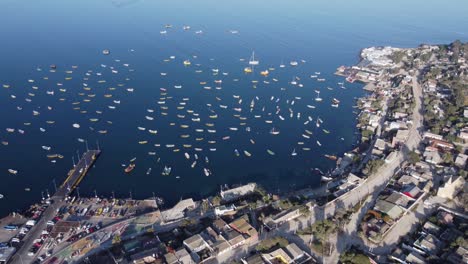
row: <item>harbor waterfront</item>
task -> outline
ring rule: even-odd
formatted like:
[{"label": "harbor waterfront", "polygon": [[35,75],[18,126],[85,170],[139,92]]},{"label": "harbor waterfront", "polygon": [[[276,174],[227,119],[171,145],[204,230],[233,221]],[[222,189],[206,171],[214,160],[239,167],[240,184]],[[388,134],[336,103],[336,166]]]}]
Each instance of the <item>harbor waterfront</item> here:
[{"label": "harbor waterfront", "polygon": [[[76,187],[92,165],[100,151],[88,151],[71,171],[58,193],[63,193],[46,199],[34,211],[35,220],[16,215],[2,220],[5,231],[0,232],[0,238],[11,237],[10,247],[3,247],[5,261],[12,263],[32,262],[43,263],[71,263],[102,262],[111,258],[116,263],[129,259],[152,263],[161,258],[170,264],[173,258],[198,263],[210,260],[216,263],[224,263],[235,260],[247,261],[255,256],[266,263],[280,256],[290,263],[336,263],[348,252],[356,252],[355,246],[370,259],[387,259],[386,254],[376,255],[371,251],[389,253],[396,245],[388,246],[387,241],[401,236],[399,228],[394,236],[388,231],[402,221],[414,226],[414,218],[426,217],[435,213],[457,217],[456,228],[463,229],[463,225],[458,225],[458,219],[468,219],[468,215],[460,211],[460,206],[446,199],[450,197],[455,198],[464,182],[467,159],[465,144],[456,149],[440,135],[428,132],[427,127],[432,129],[433,123],[424,119],[427,115],[423,92],[444,99],[443,94],[431,92],[431,69],[453,67],[446,73],[452,77],[454,72],[461,73],[452,93],[464,93],[466,58],[455,57],[452,61],[444,59],[455,52],[463,54],[468,48],[468,44],[457,41],[447,45],[424,45],[411,49],[384,47],[372,47],[361,50],[361,62],[353,67],[339,66],[336,73],[345,77],[348,83],[357,81],[372,84],[371,94],[358,100],[361,146],[345,153],[339,164],[329,173],[322,176],[326,188],[300,189],[283,196],[266,192],[259,184],[252,183],[221,191],[215,196],[206,197],[198,201],[191,198],[181,200],[173,207],[165,209],[159,208],[162,200],[156,197],[140,201],[111,198],[83,198],[78,192],[72,193],[70,186]],[[443,166],[445,161],[435,159],[432,153],[458,152],[456,164],[459,175],[452,175],[444,186],[438,186],[436,180],[437,174],[428,175],[431,165]],[[355,232],[360,220],[362,229],[376,224],[372,217],[380,218],[385,213],[384,225],[388,226],[381,236],[352,236],[343,241],[339,240],[340,232]],[[388,200],[388,191],[410,200],[400,212],[390,208],[393,200]],[[459,188],[446,190],[455,180]],[[278,241],[280,248],[275,250],[270,241]],[[330,229],[319,231],[318,225],[328,225]],[[398,185],[388,183],[393,180],[403,181]],[[435,77],[441,83],[445,81],[444,76]],[[420,216],[411,215],[414,208]],[[420,177],[409,176],[416,171]],[[370,210],[368,206],[375,204],[375,210]],[[140,245],[133,248],[128,245],[136,243]],[[424,155],[419,153],[426,144]],[[322,238],[322,232],[331,236]],[[442,238],[452,242],[453,238]],[[461,100],[456,105],[464,105]],[[126,168],[129,173],[133,167]]]},{"label": "harbor waterfront", "polygon": [[[320,0],[313,2],[240,1],[223,3],[213,0],[193,2],[175,1],[163,5],[153,1],[128,0],[67,2],[47,0],[25,4],[14,0],[0,3],[2,43],[0,51],[0,169],[0,264],[70,264],[107,263],[111,264],[274,263],[296,264],[317,263],[467,263],[468,177],[468,35],[465,28],[467,3],[457,0],[450,5],[419,0],[408,3],[401,0],[377,4],[369,0],[338,4]],[[455,18],[448,19],[442,7]]]},{"label": "harbor waterfront", "polygon": [[[436,32],[426,26],[427,20],[416,17],[400,20],[393,17],[373,23],[363,22],[376,18],[376,14],[366,13],[367,18],[356,24],[342,22],[354,18],[352,10],[359,10],[367,5],[362,3],[337,9],[323,1],[309,13],[299,4],[283,4],[271,11],[274,15],[256,19],[259,14],[243,19],[228,14],[239,9],[251,14],[256,9],[247,2],[225,6],[207,16],[210,3],[172,3],[166,7],[188,21],[177,21],[166,12],[155,17],[144,11],[153,9],[155,4],[142,1],[132,4],[95,3],[91,1],[69,4],[59,16],[48,9],[53,1],[44,4],[34,3],[26,8],[11,2],[5,6],[4,24],[15,20],[12,14],[21,9],[32,22],[30,28],[19,22],[4,31],[0,80],[11,88],[3,88],[0,95],[2,127],[1,140],[9,143],[0,147],[2,179],[0,209],[2,215],[27,208],[31,202],[40,200],[41,193],[52,192],[54,183],[63,181],[63,172],[71,166],[77,150],[85,151],[85,144],[76,139],[81,138],[94,145],[97,139],[106,154],[80,186],[81,194],[111,196],[141,198],[151,197],[153,192],[165,199],[167,206],[173,205],[182,197],[201,197],[219,192],[220,185],[258,182],[271,191],[288,191],[300,186],[319,187],[321,175],[314,168],[326,172],[334,168],[335,163],[323,155],[341,156],[357,144],[355,99],[364,95],[361,83],[346,84],[346,89],[340,89],[338,83],[345,80],[332,74],[338,65],[356,62],[358,49],[371,45],[416,46],[423,40],[433,43],[445,43],[464,36],[460,25],[441,19]],[[239,138],[232,135],[229,141],[222,141],[221,128],[228,128],[232,125],[218,113],[218,119],[202,123],[216,123],[218,136],[215,152],[200,156],[195,169],[191,168],[193,153],[189,162],[184,156],[182,138],[175,139],[175,128],[166,123],[157,133],[165,140],[150,141],[136,128],[145,126],[148,135],[154,128],[144,124],[148,109],[159,108],[160,88],[167,88],[171,96],[186,93],[192,110],[207,110],[206,104],[217,102],[215,98],[205,99],[204,86],[211,86],[214,93],[218,77],[223,77],[223,101],[233,95],[242,95],[244,113],[249,111],[251,99],[259,94],[263,103],[272,97],[280,98],[282,86],[288,89],[281,99],[284,122],[276,118],[273,125],[267,125],[267,117],[257,121],[251,116],[248,120],[268,135],[274,124],[287,124],[290,120],[286,100],[301,97],[292,107],[296,121],[298,111],[302,114],[299,120],[277,128],[280,132],[276,140],[271,140],[262,134]],[[66,16],[97,25],[93,27],[67,22],[51,25],[41,20],[42,15],[36,9],[58,20]],[[260,64],[251,75],[245,75],[244,70],[253,51]],[[88,70],[102,74],[102,80],[94,74],[94,84],[87,83],[92,90],[84,90],[82,84]],[[301,135],[309,136],[303,129],[309,111],[313,112],[310,132],[314,133],[309,140]],[[208,156],[212,176],[206,177],[200,160]],[[128,175],[124,171],[130,160],[137,156],[135,169]],[[300,77],[303,88],[290,86],[294,76]],[[156,158],[147,154],[153,151],[166,158],[157,165]],[[166,165],[173,169],[168,178],[160,175]],[[52,40],[44,38],[63,31],[65,37]],[[266,78],[259,74],[270,67],[277,68]],[[314,127],[317,116],[325,121],[319,130]],[[165,143],[178,145],[179,153],[165,147]],[[323,83],[309,77],[320,71]],[[195,72],[197,63],[202,64],[202,78]],[[54,164],[46,155],[61,154]],[[7,132],[6,128],[21,129],[25,134]],[[331,107],[333,97],[341,102],[338,108]],[[177,118],[173,105],[170,109],[171,119]],[[159,150],[148,149],[158,143],[164,146]],[[192,66],[184,67],[183,60],[191,59]],[[317,102],[315,90],[319,90],[322,103]],[[247,159],[242,150],[246,150],[253,155]],[[215,77],[211,71],[217,67],[220,72]],[[402,25],[406,32],[395,28],[395,24]],[[94,116],[95,111],[103,111],[102,117]],[[254,80],[259,81],[258,88],[252,89]],[[234,149],[238,149],[242,157],[236,158]],[[17,171],[16,175],[8,174],[8,168]],[[194,8],[207,11],[192,14]],[[57,67],[55,73],[49,73],[53,64]],[[374,32],[372,40],[364,32]],[[191,133],[190,141],[196,141],[195,133]],[[291,61],[299,62],[297,67],[290,66]],[[309,152],[301,152],[302,147],[311,148]],[[321,21],[340,21],[326,25]],[[184,30],[183,25],[190,25],[192,30]],[[233,80],[238,78],[240,83],[232,86]],[[297,145],[300,140],[311,146]],[[298,156],[290,156],[295,147]],[[80,98],[82,105],[72,105]],[[134,93],[128,92],[126,88],[134,88]],[[102,54],[105,49],[110,50],[108,55]],[[105,92],[102,88],[117,88]],[[165,24],[172,24],[172,28],[165,28]],[[83,13],[68,10],[81,9]],[[399,36],[389,40],[388,35]],[[52,148],[49,152],[41,146]],[[112,73],[112,66],[119,73]],[[76,122],[81,128],[72,127]],[[166,79],[160,74],[167,72]],[[202,29],[204,34],[195,34]],[[9,52],[18,49],[24,52]],[[112,98],[103,97],[112,93]],[[277,155],[270,155],[268,149]]]}]

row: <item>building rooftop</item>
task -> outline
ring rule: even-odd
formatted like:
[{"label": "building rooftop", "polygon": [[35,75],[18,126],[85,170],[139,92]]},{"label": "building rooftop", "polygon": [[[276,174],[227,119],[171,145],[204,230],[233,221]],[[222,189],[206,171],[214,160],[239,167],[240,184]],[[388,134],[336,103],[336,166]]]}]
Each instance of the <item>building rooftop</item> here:
[{"label": "building rooftop", "polygon": [[220,194],[223,200],[228,201],[238,199],[238,198],[253,192],[255,190],[256,186],[256,184],[254,183],[250,183],[245,185],[231,189],[225,191],[221,191]]},{"label": "building rooftop", "polygon": [[281,248],[279,248],[269,253],[263,254],[262,255],[265,259],[273,263],[292,263],[292,260],[290,256]]},{"label": "building rooftop", "polygon": [[393,219],[397,219],[403,212],[403,210],[398,206],[394,204],[384,200],[378,200],[374,208],[374,209],[383,213],[386,214]]},{"label": "building rooftop", "polygon": [[406,196],[401,194],[402,193],[394,192],[392,194],[385,199],[385,201],[401,206],[405,208],[409,205],[407,204],[411,201]]},{"label": "building rooftop", "polygon": [[229,226],[240,233],[248,235],[250,237],[256,236],[257,234],[257,230],[248,223],[245,218],[241,217],[242,218],[239,218],[230,223]]},{"label": "building rooftop", "polygon": [[196,234],[184,240],[183,242],[191,252],[197,252],[205,248],[207,244],[206,245],[206,241],[202,238],[200,234]]}]

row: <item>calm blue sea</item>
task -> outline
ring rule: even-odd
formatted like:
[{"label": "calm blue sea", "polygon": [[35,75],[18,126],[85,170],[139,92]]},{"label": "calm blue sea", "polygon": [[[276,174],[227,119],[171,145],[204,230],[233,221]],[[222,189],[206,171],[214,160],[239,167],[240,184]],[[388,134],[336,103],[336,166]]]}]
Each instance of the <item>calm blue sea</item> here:
[{"label": "calm blue sea", "polygon": [[[76,138],[87,139],[90,146],[95,146],[98,140],[103,152],[95,167],[80,185],[80,195],[109,195],[114,192],[117,197],[149,198],[153,193],[164,198],[169,205],[182,198],[203,196],[219,192],[220,185],[258,182],[273,191],[283,191],[293,188],[320,185],[320,176],[311,169],[331,170],[335,163],[324,158],[324,154],[341,155],[356,144],[354,98],[364,95],[361,84],[345,84],[347,89],[340,89],[337,83],[345,80],[332,74],[338,66],[357,63],[360,49],[370,46],[385,45],[411,47],[424,43],[448,43],[456,39],[468,41],[468,1],[370,1],[265,1],[186,1],[102,0],[61,1],[55,0],[33,1],[2,0],[0,6],[0,84],[10,84],[10,89],[0,88],[0,141],[8,141],[8,146],[0,145],[0,193],[5,196],[0,202],[0,216],[22,208],[41,199],[41,192],[53,191],[53,179],[60,185],[72,165],[72,157],[86,149]],[[253,49],[260,62],[253,75],[245,75],[243,69]],[[130,174],[124,174],[122,165],[136,156],[136,169]],[[60,153],[65,157],[52,164],[46,154]],[[188,109],[200,114],[201,122],[192,122]],[[275,68],[266,79],[258,72],[271,67]],[[164,166],[172,167],[171,176],[160,175]],[[303,88],[289,84],[294,77],[300,78]],[[339,108],[331,107],[332,97],[342,101]],[[327,81],[319,82],[310,78],[316,72]],[[315,102],[315,90],[321,91],[322,103]],[[200,157],[194,170],[190,166],[196,153]],[[269,133],[272,126],[282,132],[275,137]],[[310,139],[302,137],[306,128],[313,133]],[[324,121],[319,129],[314,123],[318,116]],[[175,144],[180,153],[167,148],[165,144]],[[214,173],[206,178],[202,168],[208,168]],[[58,65],[55,73],[48,72],[51,64]],[[299,67],[288,66],[291,60],[299,61]],[[182,62],[188,58],[193,64],[185,68]],[[103,48],[112,51],[109,56],[102,55]],[[276,113],[277,109],[286,120],[281,122]],[[8,169],[18,170],[17,176],[9,174]],[[158,130],[158,135],[151,135],[147,129]],[[162,96],[159,88],[167,88],[167,94]],[[15,133],[7,133],[6,128],[16,128]],[[206,133],[206,129],[216,129],[216,134]],[[193,149],[183,149],[183,144],[191,144]],[[241,113],[233,112],[234,107],[243,108]],[[250,112],[250,104],[253,99],[256,107]],[[181,30],[184,25],[192,26],[189,31]],[[222,86],[215,84],[213,80],[223,80]],[[244,149],[253,155],[247,158],[243,153]],[[219,74],[214,77],[212,69],[219,69]],[[194,147],[203,148],[203,152],[194,152]],[[294,148],[298,154],[295,158],[290,155]],[[196,133],[194,129],[205,129],[205,133]],[[315,121],[305,124],[309,115]],[[184,152],[190,153],[190,161],[184,157]],[[233,149],[238,149],[241,155],[236,157]],[[172,24],[173,28],[165,29],[164,24]],[[228,109],[219,108],[219,104],[228,105]],[[74,123],[80,124],[80,129],[72,128]],[[274,151],[276,155],[268,155],[267,149]],[[155,117],[153,121],[146,120],[145,116]],[[207,127],[204,123],[214,123],[214,127]],[[231,131],[228,127],[237,127],[239,131]],[[98,134],[99,130],[106,130],[108,134]],[[51,146],[50,152],[40,146]],[[182,85],[182,89],[175,89],[173,85]],[[147,131],[140,131],[136,127],[145,127]],[[147,152],[156,152],[156,156],[149,156]],[[231,136],[230,140],[221,140],[225,136]],[[207,117],[216,113],[217,119]],[[176,59],[165,62],[172,55]],[[185,130],[179,125],[190,125]],[[331,131],[327,135],[321,128]],[[153,171],[147,176],[148,167]],[[84,90],[84,82],[90,89]]]}]

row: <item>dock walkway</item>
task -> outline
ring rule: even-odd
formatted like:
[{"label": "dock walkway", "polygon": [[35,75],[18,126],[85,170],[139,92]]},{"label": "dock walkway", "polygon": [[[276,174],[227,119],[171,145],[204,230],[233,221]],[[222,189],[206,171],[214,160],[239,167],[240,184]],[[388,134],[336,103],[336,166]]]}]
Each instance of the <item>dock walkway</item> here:
[{"label": "dock walkway", "polygon": [[28,252],[31,248],[35,240],[39,238],[42,232],[46,227],[48,221],[52,220],[56,215],[58,208],[65,204],[64,198],[72,192],[79,184],[93,165],[97,158],[101,152],[100,150],[89,150],[83,154],[79,162],[70,170],[66,179],[62,185],[57,189],[55,193],[50,199],[50,205],[43,213],[40,220],[31,229],[23,240],[21,246],[18,250],[12,257],[9,263],[15,264],[32,263],[35,257],[28,256]]}]

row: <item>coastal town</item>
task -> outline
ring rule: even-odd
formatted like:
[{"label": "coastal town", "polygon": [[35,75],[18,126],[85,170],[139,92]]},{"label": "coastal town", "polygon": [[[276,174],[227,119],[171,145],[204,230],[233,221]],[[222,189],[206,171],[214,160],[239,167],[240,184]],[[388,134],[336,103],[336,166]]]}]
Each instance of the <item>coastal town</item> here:
[{"label": "coastal town", "polygon": [[217,194],[201,200],[183,199],[171,208],[165,208],[158,197],[150,197],[144,200],[124,199],[113,197],[81,197],[75,189],[93,162],[98,162],[99,150],[83,154],[84,170],[74,167],[69,174],[70,185],[65,185],[22,214],[14,213],[0,220],[0,263],[130,263],[141,264],[164,263],[245,263],[464,263],[468,262],[467,220],[468,198],[466,193],[468,132],[468,44],[456,41],[446,45],[424,45],[414,48],[372,47],[361,50],[361,61],[355,66],[339,66],[335,74],[343,77],[343,81],[365,83],[366,96],[356,99],[355,109],[358,113],[357,127],[361,139],[358,146],[336,158],[336,168],[322,177],[322,187],[313,189],[301,189],[286,193],[272,193],[256,183],[221,188]]}]

